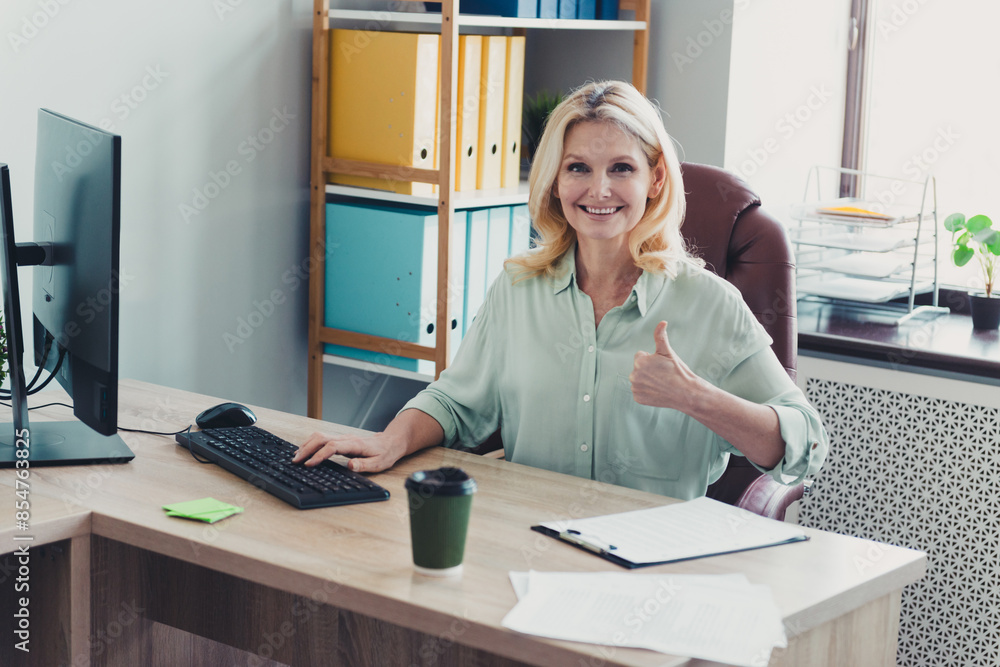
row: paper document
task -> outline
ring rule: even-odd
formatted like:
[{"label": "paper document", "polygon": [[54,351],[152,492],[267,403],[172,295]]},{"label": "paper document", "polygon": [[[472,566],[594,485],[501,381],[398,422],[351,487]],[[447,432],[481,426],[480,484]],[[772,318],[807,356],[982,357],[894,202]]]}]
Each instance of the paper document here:
[{"label": "paper document", "polygon": [[817,212],[823,215],[829,215],[849,217],[868,218],[883,220],[892,220],[893,216],[887,214],[866,209],[854,206],[832,206],[830,207],[818,207]]},{"label": "paper document", "polygon": [[644,575],[629,573],[512,573],[511,579],[520,600],[501,622],[505,627],[528,634],[558,639],[625,647],[644,648],[675,655],[699,658],[750,667],[768,663],[772,648],[787,646],[780,614],[767,586],[750,584],[743,575]]},{"label": "paper document", "polygon": [[742,509],[703,497],[693,500],[660,507],[577,520],[546,522],[535,528],[542,532],[585,548],[626,567],[656,564],[746,550],[804,540],[808,538],[798,526],[765,518]]}]

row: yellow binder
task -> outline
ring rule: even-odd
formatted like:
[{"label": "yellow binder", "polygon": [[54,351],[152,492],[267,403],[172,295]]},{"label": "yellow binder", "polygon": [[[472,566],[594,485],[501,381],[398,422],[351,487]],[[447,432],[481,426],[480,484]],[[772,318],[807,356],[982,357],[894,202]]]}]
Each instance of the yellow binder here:
[{"label": "yellow binder", "polygon": [[479,138],[480,90],[479,86],[482,57],[482,35],[460,35],[459,42],[458,100],[456,106],[457,119],[456,124],[456,138],[455,187],[456,191],[468,191],[475,190],[477,186],[478,143]]},{"label": "yellow binder", "polygon": [[[428,169],[437,168],[438,71],[440,44],[440,35],[334,29],[330,45],[330,62],[328,154],[333,157]],[[436,193],[437,185],[337,174],[331,177],[331,182],[393,191],[401,194],[432,195]]]},{"label": "yellow binder", "polygon": [[477,177],[477,189],[494,189],[502,187],[502,157],[504,113],[504,93],[506,81],[506,64],[507,38],[503,36],[484,36],[483,41],[480,92],[479,151]]},{"label": "yellow binder", "polygon": [[520,175],[520,155],[525,53],[525,37],[521,36],[507,37],[506,66],[502,168],[501,187],[506,188],[518,187]]}]

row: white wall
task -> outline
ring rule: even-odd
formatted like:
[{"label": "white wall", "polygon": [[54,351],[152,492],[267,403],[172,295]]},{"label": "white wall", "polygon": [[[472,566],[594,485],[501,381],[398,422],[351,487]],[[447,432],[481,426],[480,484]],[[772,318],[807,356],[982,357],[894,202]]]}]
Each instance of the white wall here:
[{"label": "white wall", "polygon": [[722,166],[725,154],[731,55],[734,0],[652,0],[651,7],[648,95],[659,102],[665,113],[665,128],[679,143],[681,160]]},{"label": "white wall", "polygon": [[[123,138],[120,364],[122,375],[296,412],[305,411],[306,325],[306,282],[295,283],[291,273],[304,266],[307,251],[312,1],[247,2],[242,0],[104,0],[100,3],[62,0],[5,0],[0,21],[4,38],[0,50],[0,161],[10,164],[17,236],[22,240],[31,239],[36,110],[43,106],[92,124],[109,123]],[[29,290],[31,271],[21,270],[22,290]],[[240,329],[240,321],[250,319],[260,326]],[[195,191],[215,197],[198,200]]]}]

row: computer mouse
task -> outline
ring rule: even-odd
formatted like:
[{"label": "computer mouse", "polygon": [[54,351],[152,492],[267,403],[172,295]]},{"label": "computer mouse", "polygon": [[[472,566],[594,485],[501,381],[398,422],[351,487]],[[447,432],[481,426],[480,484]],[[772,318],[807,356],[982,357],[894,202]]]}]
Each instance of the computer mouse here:
[{"label": "computer mouse", "polygon": [[207,409],[198,415],[195,420],[198,427],[202,429],[253,425],[256,421],[256,416],[249,408],[240,404],[231,402],[217,405]]}]

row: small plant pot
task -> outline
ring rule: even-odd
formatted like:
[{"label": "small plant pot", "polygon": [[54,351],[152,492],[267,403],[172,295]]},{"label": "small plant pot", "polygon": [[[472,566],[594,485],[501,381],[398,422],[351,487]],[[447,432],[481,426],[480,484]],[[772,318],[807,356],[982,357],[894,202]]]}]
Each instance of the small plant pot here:
[{"label": "small plant pot", "polygon": [[995,330],[1000,328],[1000,297],[969,294],[970,307],[973,323],[973,328],[980,330]]}]

